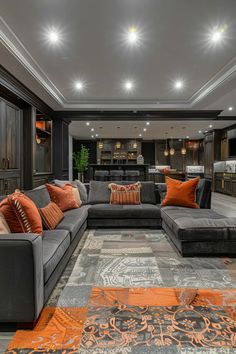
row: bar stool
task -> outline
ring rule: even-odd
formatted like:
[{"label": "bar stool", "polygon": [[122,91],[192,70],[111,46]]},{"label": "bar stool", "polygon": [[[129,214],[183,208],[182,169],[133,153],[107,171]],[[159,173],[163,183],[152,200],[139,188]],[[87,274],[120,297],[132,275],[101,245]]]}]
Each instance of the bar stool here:
[{"label": "bar stool", "polygon": [[108,170],[95,170],[94,177],[96,181],[106,181],[108,180],[109,172]]},{"label": "bar stool", "polygon": [[124,176],[124,171],[122,170],[111,170],[110,173],[110,180],[113,181],[122,181]]},{"label": "bar stool", "polygon": [[127,181],[138,181],[140,176],[140,171],[136,170],[126,170],[125,172],[125,176]]}]

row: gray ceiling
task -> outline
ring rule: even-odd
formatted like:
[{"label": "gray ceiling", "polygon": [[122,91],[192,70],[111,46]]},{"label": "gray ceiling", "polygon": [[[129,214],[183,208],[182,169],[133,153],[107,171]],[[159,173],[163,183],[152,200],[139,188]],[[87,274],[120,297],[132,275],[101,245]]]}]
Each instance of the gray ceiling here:
[{"label": "gray ceiling", "polygon": [[[0,47],[1,63],[29,85],[55,109],[65,109],[107,107],[122,108],[127,107],[158,108],[170,108],[177,109],[182,107],[197,109],[205,108],[226,110],[229,105],[236,106],[236,86],[234,80],[236,72],[236,0],[230,0],[85,0],[37,0],[0,0],[0,12],[4,21],[1,25],[2,46]],[[140,46],[130,48],[124,40],[124,31],[132,25],[136,25],[141,35]],[[213,27],[227,25],[224,42],[214,45],[209,41],[209,34]],[[51,25],[59,29],[62,39],[60,46],[51,46],[46,41],[45,32]],[[135,82],[135,90],[129,94],[122,89],[122,82],[129,78]],[[76,92],[73,85],[78,78],[86,81],[86,88],[83,93]],[[184,89],[180,91],[173,90],[173,81],[181,77],[185,83]],[[225,114],[236,114],[231,111]]]},{"label": "gray ceiling", "polygon": [[[139,138],[139,134],[142,134],[142,139],[148,140],[151,139],[165,139],[166,137],[171,138],[184,138],[188,135],[190,139],[200,139],[204,137],[204,131],[214,129],[219,129],[224,128],[233,124],[233,121],[195,121],[191,122],[181,121],[152,121],[148,127],[145,121],[127,121],[123,122],[119,121],[91,121],[88,127],[85,122],[81,122],[75,121],[70,124],[69,128],[70,134],[81,139],[90,139],[93,134],[95,139],[106,138]],[[143,131],[143,127],[148,130]],[[199,130],[201,130],[202,134],[199,134]],[[100,135],[97,137],[94,135],[96,134]],[[212,128],[208,127],[212,124]],[[94,131],[90,131],[93,127]],[[169,134],[166,136],[166,132]]]}]

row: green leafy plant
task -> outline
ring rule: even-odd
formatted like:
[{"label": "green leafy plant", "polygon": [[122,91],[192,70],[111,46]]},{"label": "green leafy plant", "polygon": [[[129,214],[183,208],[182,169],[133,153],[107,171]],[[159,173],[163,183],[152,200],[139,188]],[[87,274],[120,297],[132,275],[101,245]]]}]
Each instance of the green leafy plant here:
[{"label": "green leafy plant", "polygon": [[80,173],[82,173],[87,170],[89,161],[89,149],[87,148],[83,145],[81,145],[81,150],[77,152],[73,153],[74,164],[74,168]]}]

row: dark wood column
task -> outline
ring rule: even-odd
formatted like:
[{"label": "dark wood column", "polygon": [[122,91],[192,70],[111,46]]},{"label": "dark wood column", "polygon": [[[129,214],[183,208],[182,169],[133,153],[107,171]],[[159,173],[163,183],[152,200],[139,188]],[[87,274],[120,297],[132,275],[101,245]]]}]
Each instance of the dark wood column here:
[{"label": "dark wood column", "polygon": [[69,177],[69,127],[70,121],[62,119],[55,119],[53,122],[53,169],[55,178],[58,179],[67,180]]}]

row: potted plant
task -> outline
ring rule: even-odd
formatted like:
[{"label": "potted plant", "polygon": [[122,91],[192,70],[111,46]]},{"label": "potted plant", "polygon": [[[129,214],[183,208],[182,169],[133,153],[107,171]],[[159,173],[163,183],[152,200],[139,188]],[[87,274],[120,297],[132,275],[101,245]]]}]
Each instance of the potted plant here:
[{"label": "potted plant", "polygon": [[78,179],[82,182],[84,182],[84,172],[87,170],[89,161],[89,149],[87,148],[83,145],[81,145],[81,147],[80,151],[73,153],[74,165],[75,170],[79,171],[78,172]]}]

